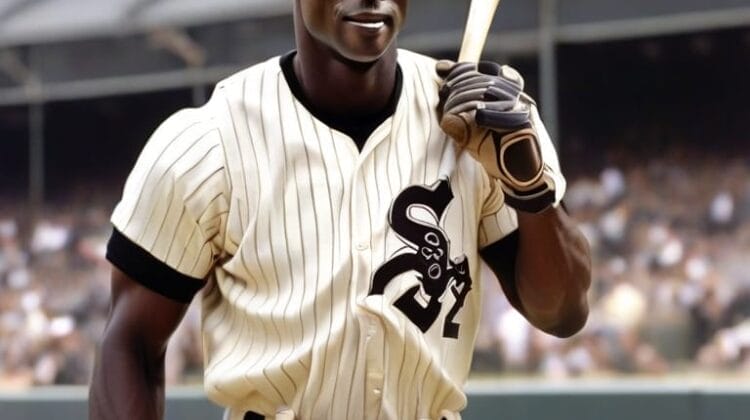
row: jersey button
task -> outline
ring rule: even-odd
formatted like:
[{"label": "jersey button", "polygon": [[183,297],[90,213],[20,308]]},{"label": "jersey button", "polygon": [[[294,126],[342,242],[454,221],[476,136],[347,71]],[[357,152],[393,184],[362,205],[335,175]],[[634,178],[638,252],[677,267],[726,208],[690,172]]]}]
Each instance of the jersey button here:
[{"label": "jersey button", "polygon": [[361,242],[356,245],[356,249],[360,251],[364,251],[368,249],[369,247],[369,245],[367,243]]}]

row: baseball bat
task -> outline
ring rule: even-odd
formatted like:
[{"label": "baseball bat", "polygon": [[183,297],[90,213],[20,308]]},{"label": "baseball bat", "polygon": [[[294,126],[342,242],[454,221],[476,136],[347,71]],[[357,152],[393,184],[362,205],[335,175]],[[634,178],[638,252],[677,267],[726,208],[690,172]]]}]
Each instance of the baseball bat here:
[{"label": "baseball bat", "polygon": [[[470,62],[477,63],[481,56],[491,24],[499,4],[499,0],[472,0],[470,7],[462,44],[459,54],[458,62]],[[465,141],[471,137],[472,117],[465,113],[458,115],[444,114],[441,119],[440,125],[444,132],[459,142]]]},{"label": "baseball bat", "polygon": [[472,0],[467,21],[462,44],[459,55],[458,62],[478,62],[481,56],[489,31],[492,22],[499,5],[499,0]]}]

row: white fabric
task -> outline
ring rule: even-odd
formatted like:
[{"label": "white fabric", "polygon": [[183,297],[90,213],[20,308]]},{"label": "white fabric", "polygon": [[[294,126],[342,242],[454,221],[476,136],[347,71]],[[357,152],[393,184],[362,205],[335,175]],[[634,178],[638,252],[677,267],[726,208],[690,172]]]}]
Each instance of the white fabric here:
[{"label": "white fabric", "polygon": [[[294,97],[286,83],[277,57],[252,67],[220,83],[206,107],[178,112],[154,134],[137,164],[112,221],[127,236],[176,270],[209,281],[203,292],[203,328],[206,390],[212,401],[229,408],[228,419],[240,419],[249,410],[270,418],[325,419],[420,419],[446,417],[457,420],[467,401],[462,389],[468,376],[481,310],[479,248],[500,239],[517,228],[515,212],[504,205],[501,189],[468,154],[458,154],[452,141],[440,130],[436,116],[438,79],[433,60],[404,50],[398,54],[403,74],[403,88],[396,113],[373,132],[360,153],[351,139],[319,122]],[[381,292],[375,292],[375,272],[386,273],[406,256],[422,262],[429,270],[418,276],[416,262],[388,279]],[[416,319],[395,305],[405,298],[413,311],[438,308],[422,332]],[[410,199],[404,214],[398,213],[397,197]],[[428,233],[417,239],[405,237],[421,229]],[[419,201],[445,199],[445,207]],[[410,225],[410,232],[398,231],[399,223]],[[420,281],[434,274],[438,281]]]}]

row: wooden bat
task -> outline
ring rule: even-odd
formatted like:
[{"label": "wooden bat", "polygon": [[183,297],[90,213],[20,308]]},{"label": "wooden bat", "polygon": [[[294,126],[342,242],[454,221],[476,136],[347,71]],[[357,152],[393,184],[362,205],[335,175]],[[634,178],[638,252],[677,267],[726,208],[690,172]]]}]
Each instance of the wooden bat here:
[{"label": "wooden bat", "polygon": [[[499,4],[499,0],[472,0],[470,7],[462,44],[459,54],[458,62],[470,62],[477,63],[481,56],[491,24]],[[473,117],[466,112],[459,115],[446,114],[442,116],[440,123],[441,128],[462,146],[472,136]]]},{"label": "wooden bat", "polygon": [[458,59],[459,62],[478,62],[481,56],[491,24],[499,5],[499,0],[472,0],[471,3],[463,40]]}]

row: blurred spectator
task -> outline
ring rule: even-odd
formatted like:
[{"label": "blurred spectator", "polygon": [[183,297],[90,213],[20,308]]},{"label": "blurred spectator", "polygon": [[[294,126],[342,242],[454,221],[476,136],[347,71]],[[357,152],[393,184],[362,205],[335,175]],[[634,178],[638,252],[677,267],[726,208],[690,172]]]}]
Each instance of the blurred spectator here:
[{"label": "blurred spectator", "polygon": [[605,167],[597,177],[582,177],[570,181],[566,204],[592,246],[595,278],[591,293],[591,316],[585,329],[571,340],[559,341],[533,330],[515,313],[506,308],[498,315],[485,318],[485,322],[494,322],[498,356],[498,371],[538,373],[551,377],[629,373],[657,374],[707,369],[733,372],[735,367],[750,369],[750,273],[745,269],[750,257],[750,167],[742,161],[712,162],[684,151],[664,158]]}]

